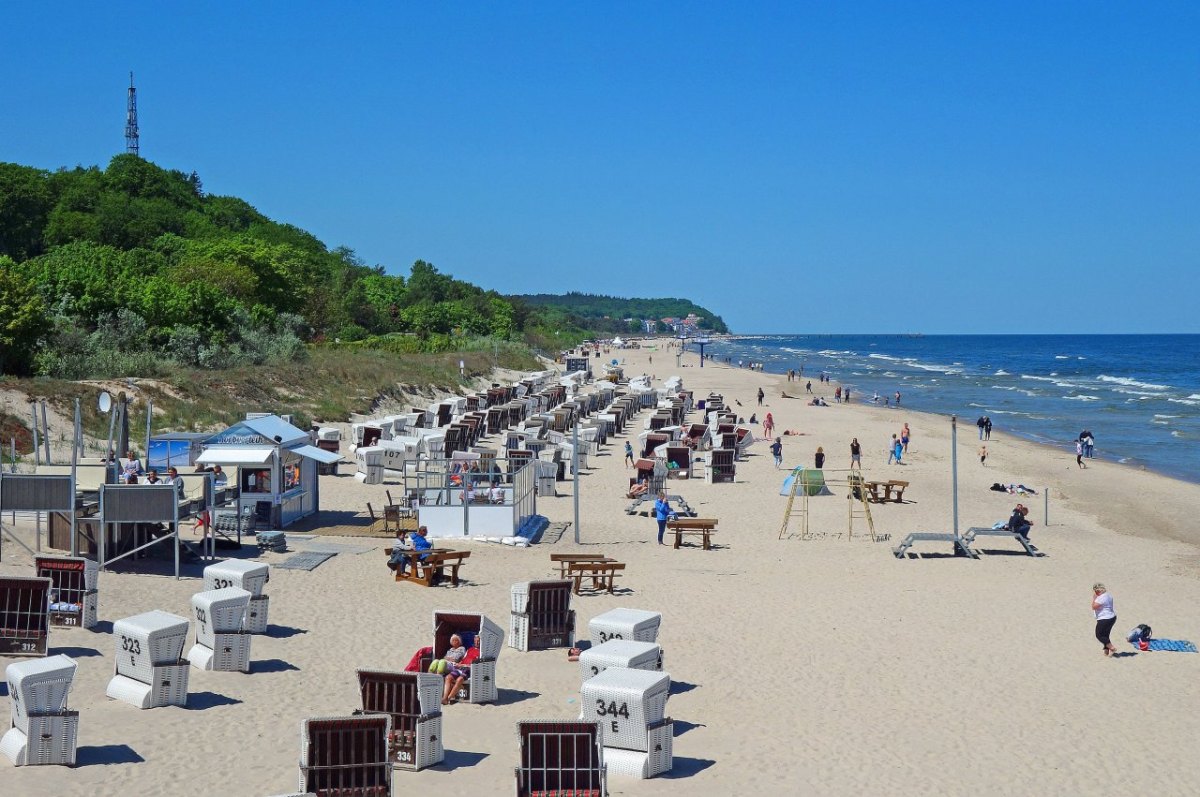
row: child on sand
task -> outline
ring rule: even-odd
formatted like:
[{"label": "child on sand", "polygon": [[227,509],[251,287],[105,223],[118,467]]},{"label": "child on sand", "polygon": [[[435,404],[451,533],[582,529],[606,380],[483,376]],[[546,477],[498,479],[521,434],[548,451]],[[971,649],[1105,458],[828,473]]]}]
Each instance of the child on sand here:
[{"label": "child on sand", "polygon": [[988,451],[986,445],[980,447],[979,452],[980,461],[981,465],[985,465],[986,459],[988,455]]}]

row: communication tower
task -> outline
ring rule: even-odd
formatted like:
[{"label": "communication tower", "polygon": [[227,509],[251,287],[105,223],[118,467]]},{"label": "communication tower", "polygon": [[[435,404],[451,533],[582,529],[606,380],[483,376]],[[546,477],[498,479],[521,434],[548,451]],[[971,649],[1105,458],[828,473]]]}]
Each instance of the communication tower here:
[{"label": "communication tower", "polygon": [[137,117],[137,104],[136,91],[132,72],[130,72],[130,85],[128,90],[127,109],[127,120],[125,129],[126,147],[127,154],[139,155],[139,133]]}]

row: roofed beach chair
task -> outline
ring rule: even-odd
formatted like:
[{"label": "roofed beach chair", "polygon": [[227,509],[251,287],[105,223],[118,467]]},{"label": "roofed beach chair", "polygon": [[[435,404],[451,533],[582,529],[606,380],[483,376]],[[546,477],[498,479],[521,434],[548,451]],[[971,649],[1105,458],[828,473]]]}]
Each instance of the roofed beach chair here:
[{"label": "roofed beach chair", "polygon": [[511,591],[512,609],[510,616],[509,646],[523,651],[540,650],[563,647],[570,648],[574,643],[575,612],[570,609],[572,582],[567,580],[525,582],[512,585]]},{"label": "roofed beach chair", "polygon": [[518,723],[519,763],[515,771],[517,797],[607,797],[606,770],[604,763],[598,722],[593,721],[573,721],[527,720]]},{"label": "roofed beach chair", "polygon": [[322,797],[390,797],[392,768],[388,755],[388,738],[391,731],[391,718],[385,714],[364,714],[356,716],[327,717],[307,719],[302,722],[299,791]]},{"label": "roofed beach chair", "polygon": [[362,704],[362,714],[386,713],[391,719],[391,733],[388,740],[389,758],[396,767],[412,770],[420,770],[444,760],[441,702],[443,679],[436,674],[417,672],[400,672],[360,669],[358,675]]}]

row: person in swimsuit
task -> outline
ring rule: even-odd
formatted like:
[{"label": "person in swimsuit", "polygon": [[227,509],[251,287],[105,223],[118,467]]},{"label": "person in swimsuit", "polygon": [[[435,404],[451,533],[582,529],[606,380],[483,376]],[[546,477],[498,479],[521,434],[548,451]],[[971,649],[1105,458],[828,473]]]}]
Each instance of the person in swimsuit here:
[{"label": "person in swimsuit", "polygon": [[[906,421],[901,431],[901,440],[904,453],[907,454],[911,434],[909,425]],[[897,398],[897,404],[900,402]]]}]

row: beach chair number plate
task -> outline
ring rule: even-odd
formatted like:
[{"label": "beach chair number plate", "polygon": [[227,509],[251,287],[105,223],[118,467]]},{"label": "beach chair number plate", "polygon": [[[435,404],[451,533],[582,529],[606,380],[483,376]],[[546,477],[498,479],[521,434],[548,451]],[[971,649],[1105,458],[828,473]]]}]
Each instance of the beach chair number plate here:
[{"label": "beach chair number plate", "polygon": [[602,643],[614,640],[623,640],[623,635],[619,633],[610,633],[600,630],[599,635]]},{"label": "beach chair number plate", "polygon": [[214,589],[220,589],[229,588],[235,586],[232,580],[220,578],[214,578]]},{"label": "beach chair number plate", "polygon": [[629,712],[627,703],[622,703],[619,708],[614,700],[606,705],[602,699],[597,699],[597,714],[602,717],[606,716],[611,716],[615,718],[611,721],[611,729],[613,733],[620,733],[618,717],[629,719]]}]

